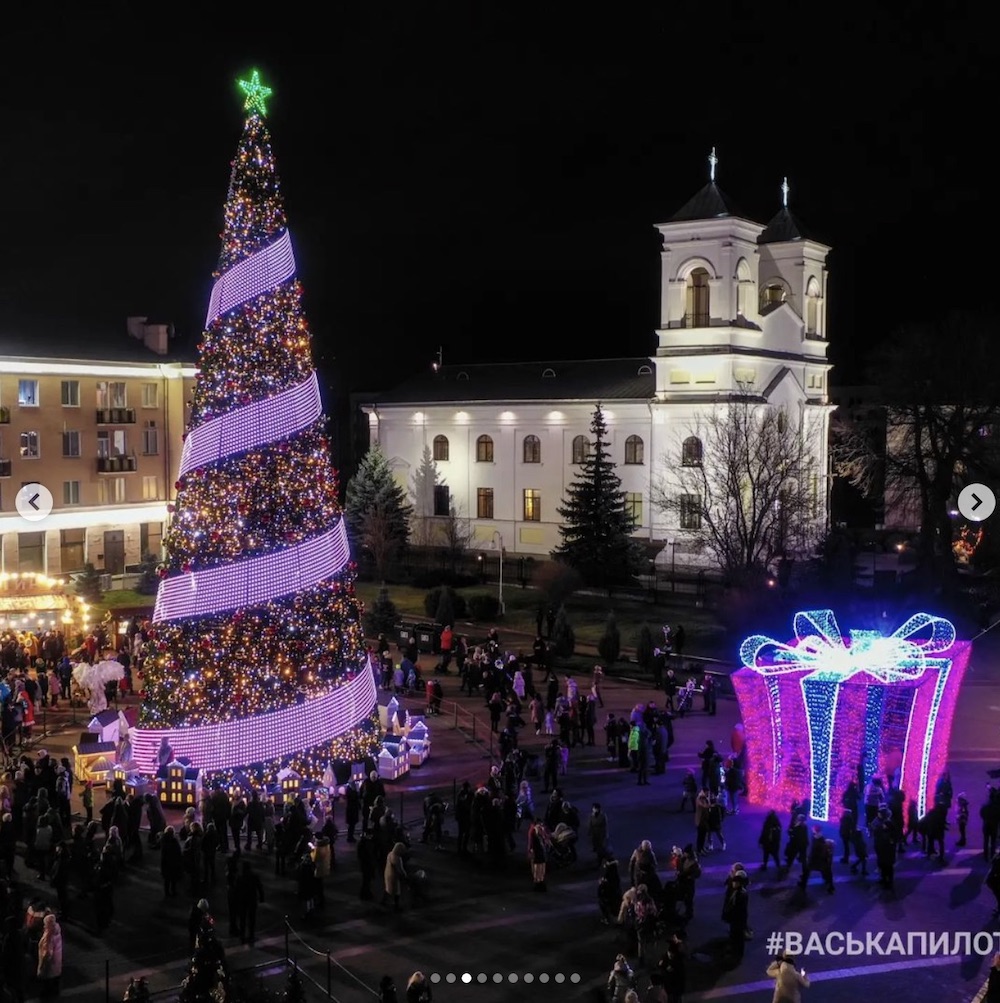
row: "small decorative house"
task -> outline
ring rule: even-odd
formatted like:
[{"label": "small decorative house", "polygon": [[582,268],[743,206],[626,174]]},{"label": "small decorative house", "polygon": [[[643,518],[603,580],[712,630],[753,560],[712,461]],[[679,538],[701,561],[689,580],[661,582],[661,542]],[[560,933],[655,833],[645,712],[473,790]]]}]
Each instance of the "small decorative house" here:
[{"label": "small decorative house", "polygon": [[422,719],[411,725],[406,743],[409,750],[411,767],[420,766],[430,756],[431,740],[430,729]]},{"label": "small decorative house", "polygon": [[119,740],[120,724],[118,711],[107,709],[93,716],[88,724],[88,730],[97,736],[98,741],[117,744]]},{"label": "small decorative house", "polygon": [[[116,747],[114,742],[90,741],[73,746],[74,764],[74,778],[82,784],[88,780],[94,783],[103,783],[108,781],[108,769],[99,769],[96,774],[93,767],[101,760],[105,760],[105,765],[113,765]],[[90,738],[97,738],[92,733]]]},{"label": "small decorative house", "polygon": [[164,806],[184,807],[200,805],[202,798],[202,778],[200,769],[191,766],[188,760],[178,759],[159,769],[157,776],[157,793],[160,801]]},{"label": "small decorative house", "polygon": [[285,768],[278,772],[278,783],[283,800],[293,800],[297,798],[302,789],[302,778],[298,773],[290,768]]},{"label": "small decorative house", "polygon": [[351,766],[350,780],[354,782],[360,784],[367,778],[365,763],[361,763],[353,763]]},{"label": "small decorative house", "polygon": [[401,709],[398,700],[393,696],[385,707],[379,705],[378,711],[380,722],[380,726],[383,732],[391,730],[391,723],[394,716],[398,716]]},{"label": "small decorative house", "polygon": [[383,747],[377,759],[379,776],[385,780],[397,780],[409,770],[409,754],[403,743],[398,746],[390,747]]}]

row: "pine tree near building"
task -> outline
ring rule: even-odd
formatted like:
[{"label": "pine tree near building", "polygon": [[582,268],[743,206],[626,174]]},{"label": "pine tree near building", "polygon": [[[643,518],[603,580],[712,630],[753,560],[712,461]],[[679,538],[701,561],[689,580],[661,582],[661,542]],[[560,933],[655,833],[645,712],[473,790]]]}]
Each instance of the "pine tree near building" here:
[{"label": "pine tree near building", "polygon": [[634,519],[626,506],[626,496],[607,448],[607,427],[602,410],[599,404],[595,409],[590,428],[592,436],[591,450],[582,463],[580,471],[568,489],[564,504],[557,510],[562,520],[559,530],[564,542],[553,552],[553,557],[575,568],[587,584],[608,587],[628,582],[640,569],[639,547],[631,535],[634,529]]},{"label": "pine tree near building", "polygon": [[330,760],[361,761],[378,750],[374,684],[366,668],[361,605],[354,591],[355,570],[342,517],[307,324],[263,102],[270,92],[254,72],[251,80],[239,82],[246,96],[244,126],[232,168],[224,215],[222,249],[199,351],[199,370],[181,462],[181,468],[151,634],[153,656],[144,665],[146,695],[132,744],[138,762],[149,763],[161,738],[211,776],[240,767],[266,778],[286,764],[304,776],[320,776]]},{"label": "pine tree near building", "polygon": [[371,552],[376,565],[380,564],[378,555],[383,555],[388,564],[404,552],[409,541],[410,530],[409,521],[413,510],[407,499],[405,490],[396,480],[388,461],[379,444],[374,442],[362,459],[356,473],[347,484],[344,512],[355,548],[364,547]]}]

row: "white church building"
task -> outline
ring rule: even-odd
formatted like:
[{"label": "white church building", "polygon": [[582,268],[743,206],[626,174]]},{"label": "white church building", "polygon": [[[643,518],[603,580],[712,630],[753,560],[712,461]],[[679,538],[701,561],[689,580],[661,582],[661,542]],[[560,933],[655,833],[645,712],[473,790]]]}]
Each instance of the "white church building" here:
[{"label": "white church building", "polygon": [[660,509],[652,503],[659,487],[681,484],[680,470],[703,460],[698,428],[737,396],[781,408],[812,443],[808,477],[817,524],[826,526],[829,492],[829,416],[826,326],[827,246],[807,237],[788,207],[788,185],[783,183],[780,211],[765,225],[739,216],[715,182],[716,158],[712,150],[709,182],[666,222],[656,225],[662,239],[660,317],[655,354],[648,357],[437,366],[360,403],[368,419],[370,442],[378,442],[400,481],[409,491],[427,449],[439,476],[427,516],[444,524],[452,511],[466,524],[471,547],[497,547],[528,555],[547,555],[561,542],[558,511],[589,447],[589,427],[595,406],[600,402],[608,426],[609,448],[635,518],[635,536],[664,545],[660,555],[679,564],[702,564],[698,504]]}]

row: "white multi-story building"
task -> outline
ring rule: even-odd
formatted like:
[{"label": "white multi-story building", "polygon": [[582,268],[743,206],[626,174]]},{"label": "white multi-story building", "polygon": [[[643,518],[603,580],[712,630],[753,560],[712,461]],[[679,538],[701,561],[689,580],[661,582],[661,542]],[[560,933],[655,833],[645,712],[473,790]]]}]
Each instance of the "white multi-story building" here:
[{"label": "white multi-story building", "polygon": [[738,215],[715,183],[714,150],[709,183],[658,229],[662,237],[660,322],[654,356],[489,365],[448,365],[414,376],[396,389],[360,402],[368,417],[370,441],[378,441],[402,484],[409,488],[428,448],[441,481],[434,492],[433,516],[447,517],[452,506],[460,518],[470,520],[471,546],[488,547],[501,537],[507,550],[546,555],[560,543],[558,510],[588,448],[590,423],[596,403],[601,403],[609,429],[610,451],[637,522],[636,536],[669,543],[670,559],[697,564],[696,527],[682,505],[662,511],[651,504],[657,489],[681,490],[680,468],[700,462],[703,448],[696,434],[709,415],[721,413],[735,396],[782,407],[812,445],[809,475],[817,522],[825,524],[828,507],[828,371],[826,331],[827,246],[807,237],[787,206],[788,184],[782,185],[782,207],[766,226]]}]

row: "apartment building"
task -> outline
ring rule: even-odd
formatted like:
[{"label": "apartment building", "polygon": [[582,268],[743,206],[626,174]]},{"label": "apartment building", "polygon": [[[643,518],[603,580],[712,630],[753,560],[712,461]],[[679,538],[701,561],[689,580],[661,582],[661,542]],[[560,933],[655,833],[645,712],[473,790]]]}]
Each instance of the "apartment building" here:
[{"label": "apartment building", "polygon": [[[56,333],[35,337],[0,328],[0,572],[63,575],[80,570],[87,562],[114,576],[139,563],[146,552],[160,555],[169,502],[174,495],[183,434],[196,371],[192,361],[173,352],[168,326],[132,316],[124,333],[82,337]],[[35,482],[45,485],[54,499],[51,513],[42,521],[28,522],[16,511],[15,498],[22,485]]]}]

